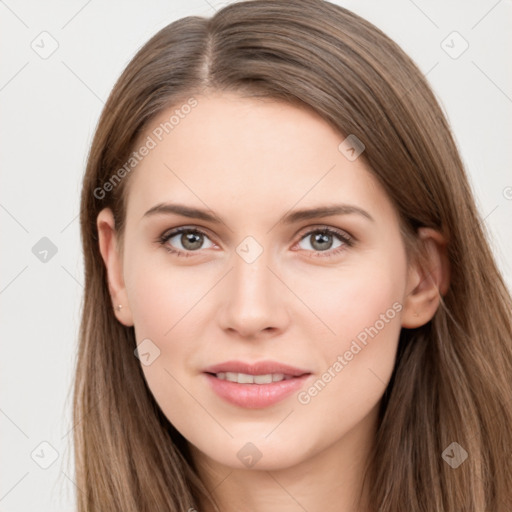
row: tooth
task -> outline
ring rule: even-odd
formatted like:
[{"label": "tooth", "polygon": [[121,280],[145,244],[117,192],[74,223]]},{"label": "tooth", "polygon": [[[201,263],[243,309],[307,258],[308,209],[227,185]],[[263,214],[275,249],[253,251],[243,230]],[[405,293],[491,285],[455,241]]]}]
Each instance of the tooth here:
[{"label": "tooth", "polygon": [[247,383],[251,384],[254,383],[254,377],[255,376],[246,374],[240,373],[238,375],[238,383],[244,384]]},{"label": "tooth", "polygon": [[273,377],[272,374],[268,374],[264,375],[260,375],[254,376],[254,383],[259,384],[267,384],[272,382],[273,381]]},{"label": "tooth", "polygon": [[232,372],[220,372],[216,374],[217,378],[223,380],[227,380],[231,382],[243,384],[268,384],[274,382],[279,382],[283,380],[288,380],[294,377],[278,373],[272,374],[257,375],[253,376],[248,374]]}]

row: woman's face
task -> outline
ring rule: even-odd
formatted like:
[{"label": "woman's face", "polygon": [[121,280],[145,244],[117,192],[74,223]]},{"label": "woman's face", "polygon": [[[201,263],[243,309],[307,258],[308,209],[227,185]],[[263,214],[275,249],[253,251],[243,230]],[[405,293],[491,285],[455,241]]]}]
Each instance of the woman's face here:
[{"label": "woman's face", "polygon": [[[143,371],[153,395],[167,418],[197,450],[218,463],[237,468],[279,469],[295,465],[360,432],[368,432],[375,426],[378,406],[393,369],[403,313],[402,305],[409,291],[407,261],[396,212],[385,193],[357,155],[360,145],[350,151],[350,139],[340,148],[344,138],[317,115],[285,103],[242,98],[231,93],[196,97],[197,106],[180,110],[172,125],[167,124],[177,105],[157,118],[139,140],[150,148],[130,176],[122,267],[123,287],[116,299],[123,304],[121,320],[134,327]],[[190,216],[173,212],[170,204],[205,213]],[[297,213],[328,207],[339,212]],[[296,376],[280,380],[293,372],[278,365],[297,368]],[[263,361],[276,366],[249,368]],[[227,368],[210,368],[228,361]],[[248,374],[260,375],[253,384]]]}]

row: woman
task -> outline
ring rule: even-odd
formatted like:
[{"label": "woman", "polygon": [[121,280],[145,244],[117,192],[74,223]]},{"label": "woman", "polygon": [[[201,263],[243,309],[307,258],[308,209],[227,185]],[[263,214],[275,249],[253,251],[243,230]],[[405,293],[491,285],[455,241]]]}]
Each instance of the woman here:
[{"label": "woman", "polygon": [[512,336],[511,299],[486,241],[465,172],[446,121],[423,75],[401,49],[373,25],[339,6],[317,0],[282,2],[259,0],[231,4],[210,19],[188,17],[166,26],[139,51],[117,82],[103,111],[91,149],[82,191],[81,224],[86,271],[85,294],[75,389],[75,447],[79,511],[201,510],[464,511],[506,511],[511,509]]}]

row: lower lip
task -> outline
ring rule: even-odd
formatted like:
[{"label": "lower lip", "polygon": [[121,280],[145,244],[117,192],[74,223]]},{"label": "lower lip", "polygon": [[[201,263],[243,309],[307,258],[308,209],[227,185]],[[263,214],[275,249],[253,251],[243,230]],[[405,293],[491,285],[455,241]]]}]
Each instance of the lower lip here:
[{"label": "lower lip", "polygon": [[237,406],[245,408],[254,409],[267,407],[279,402],[291,394],[298,391],[304,384],[306,379],[312,374],[306,374],[302,376],[267,384],[242,384],[220,379],[211,374],[205,374],[214,392],[222,398],[231,403]]}]

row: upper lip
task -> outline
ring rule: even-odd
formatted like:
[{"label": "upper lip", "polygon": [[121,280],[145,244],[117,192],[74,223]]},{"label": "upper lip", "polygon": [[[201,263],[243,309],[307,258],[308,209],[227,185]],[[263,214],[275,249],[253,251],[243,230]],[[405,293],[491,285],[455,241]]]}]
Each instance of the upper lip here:
[{"label": "upper lip", "polygon": [[202,371],[206,373],[210,373],[214,374],[224,372],[241,373],[251,375],[282,374],[295,377],[297,377],[311,373],[309,371],[283,364],[276,361],[263,361],[252,363],[248,363],[240,361],[226,361],[206,368]]}]

